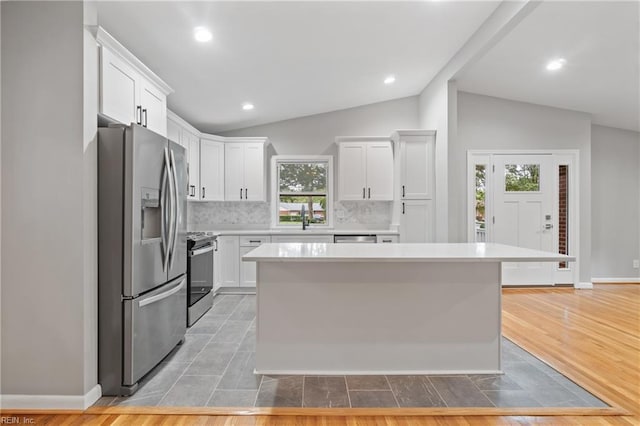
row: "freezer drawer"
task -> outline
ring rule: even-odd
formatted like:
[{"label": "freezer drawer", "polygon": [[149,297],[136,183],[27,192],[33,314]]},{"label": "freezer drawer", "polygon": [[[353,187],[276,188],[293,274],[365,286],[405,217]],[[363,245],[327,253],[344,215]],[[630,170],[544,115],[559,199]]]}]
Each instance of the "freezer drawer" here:
[{"label": "freezer drawer", "polygon": [[133,385],[163,359],[184,337],[186,330],[186,276],[184,275],[155,290],[138,298],[124,301],[124,364],[123,385],[128,386]]}]

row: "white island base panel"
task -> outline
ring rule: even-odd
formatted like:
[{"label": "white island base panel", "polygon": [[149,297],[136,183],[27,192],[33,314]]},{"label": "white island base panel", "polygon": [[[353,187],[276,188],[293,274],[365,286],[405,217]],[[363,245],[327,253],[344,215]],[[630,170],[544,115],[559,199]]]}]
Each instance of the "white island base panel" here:
[{"label": "white island base panel", "polygon": [[319,262],[299,260],[294,262],[258,262],[256,374],[342,375],[347,374],[501,374],[500,356],[501,310],[500,262],[450,262]]}]

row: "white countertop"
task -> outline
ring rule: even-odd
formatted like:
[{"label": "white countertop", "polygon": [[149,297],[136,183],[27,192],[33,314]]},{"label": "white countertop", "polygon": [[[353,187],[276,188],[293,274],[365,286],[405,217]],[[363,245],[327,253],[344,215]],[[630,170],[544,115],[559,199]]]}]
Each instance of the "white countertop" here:
[{"label": "white countertop", "polygon": [[356,230],[352,229],[316,229],[312,228],[303,231],[302,229],[296,227],[291,229],[272,229],[236,230],[209,230],[205,231],[217,236],[222,235],[236,235],[240,236],[249,235],[398,235],[400,231],[385,229],[376,229],[366,230],[360,229]]},{"label": "white countertop", "polygon": [[456,244],[446,243],[416,244],[338,244],[316,243],[270,243],[259,246],[242,257],[243,261],[272,262],[290,262],[294,261],[315,262],[504,262],[575,261],[575,257],[548,252],[528,249],[493,243],[460,243]]}]

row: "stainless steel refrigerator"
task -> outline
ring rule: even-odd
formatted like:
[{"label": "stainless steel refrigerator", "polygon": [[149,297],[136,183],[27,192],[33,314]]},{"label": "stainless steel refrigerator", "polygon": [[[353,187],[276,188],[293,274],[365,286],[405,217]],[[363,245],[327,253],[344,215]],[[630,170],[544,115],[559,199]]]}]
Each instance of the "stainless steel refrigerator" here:
[{"label": "stainless steel refrigerator", "polygon": [[133,124],[129,126],[98,128],[98,182],[99,283],[98,302],[99,324],[99,381],[104,395],[132,395],[137,389],[139,380],[163,359],[184,337],[186,330],[186,220],[187,174],[185,152],[181,146],[141,126]]}]

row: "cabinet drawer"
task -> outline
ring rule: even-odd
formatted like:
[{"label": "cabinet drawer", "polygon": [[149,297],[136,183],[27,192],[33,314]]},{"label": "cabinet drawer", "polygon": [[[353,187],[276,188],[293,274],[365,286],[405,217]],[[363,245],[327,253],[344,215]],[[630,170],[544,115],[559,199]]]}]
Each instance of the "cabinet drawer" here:
[{"label": "cabinet drawer", "polygon": [[398,243],[398,236],[396,235],[378,235],[377,238],[377,243]]},{"label": "cabinet drawer", "polygon": [[240,247],[256,247],[262,244],[271,242],[271,237],[262,235],[263,236],[240,236]]},{"label": "cabinet drawer", "polygon": [[272,241],[275,243],[333,243],[333,235],[284,235],[280,236],[273,236]]}]

